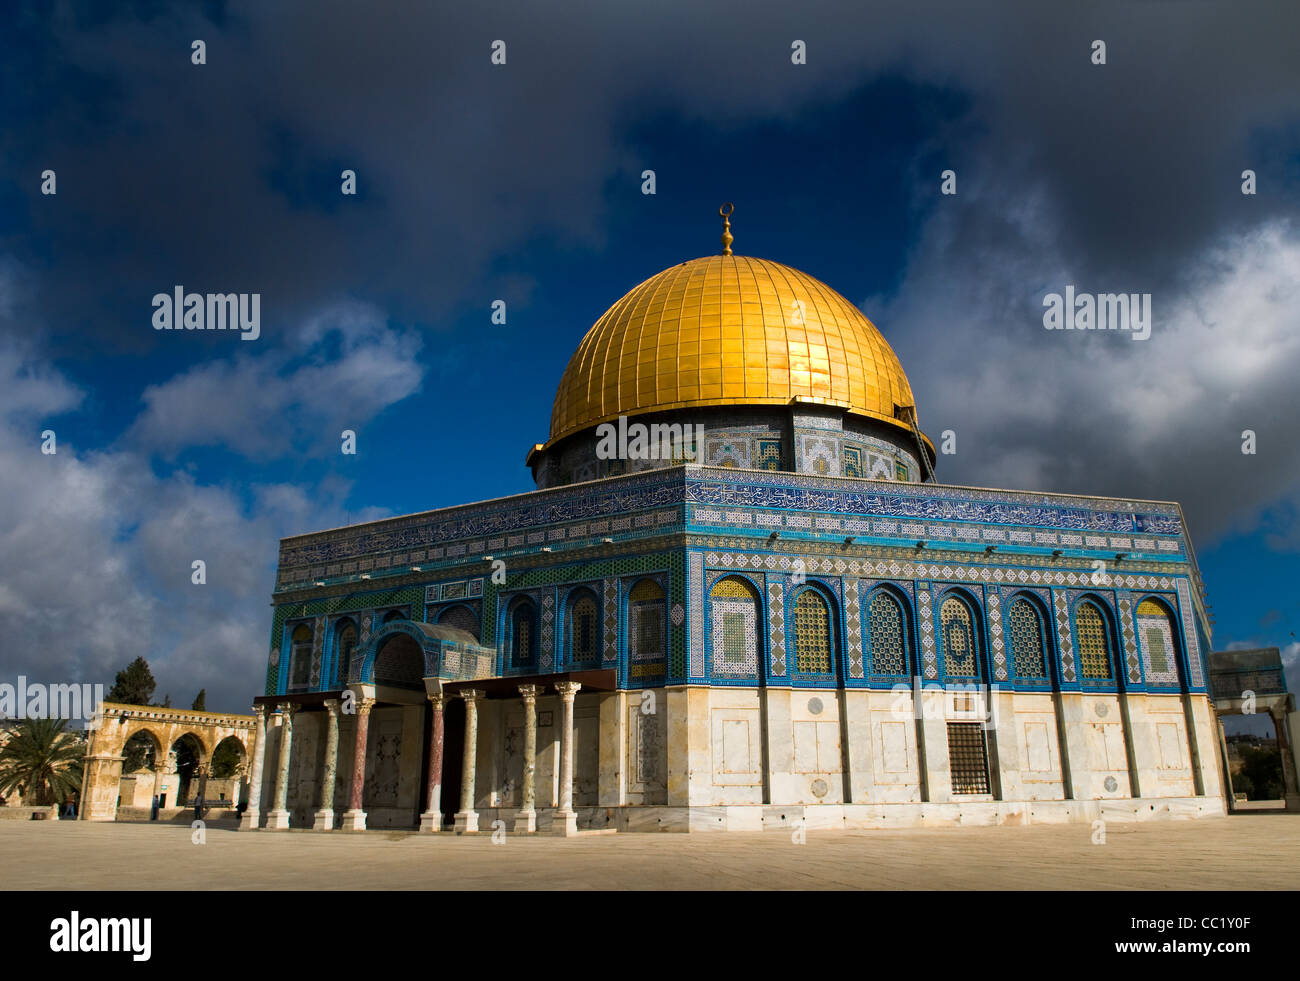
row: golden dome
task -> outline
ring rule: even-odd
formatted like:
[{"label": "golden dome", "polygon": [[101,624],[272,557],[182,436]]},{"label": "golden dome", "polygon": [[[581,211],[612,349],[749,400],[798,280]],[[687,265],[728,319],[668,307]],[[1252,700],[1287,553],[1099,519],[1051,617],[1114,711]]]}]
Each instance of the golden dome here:
[{"label": "golden dome", "polygon": [[715,255],[692,260],[663,271],[632,289],[600,318],[582,340],[560,380],[552,414],[549,446],[566,436],[624,415],[703,406],[789,405],[795,399],[832,406],[912,432],[901,410],[913,408],[913,395],[898,358],[877,328],[848,300],[813,277],[775,261],[732,255]]}]

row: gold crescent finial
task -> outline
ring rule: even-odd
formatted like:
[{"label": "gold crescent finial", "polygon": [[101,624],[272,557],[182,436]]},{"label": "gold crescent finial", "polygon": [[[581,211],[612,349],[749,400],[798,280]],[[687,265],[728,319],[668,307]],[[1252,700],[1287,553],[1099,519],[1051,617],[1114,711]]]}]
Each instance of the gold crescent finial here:
[{"label": "gold crescent finial", "polygon": [[724,218],[724,227],[721,239],[723,246],[723,255],[728,256],[732,255],[731,245],[734,240],[730,230],[730,216],[734,211],[734,205],[728,201],[719,208],[719,215]]}]

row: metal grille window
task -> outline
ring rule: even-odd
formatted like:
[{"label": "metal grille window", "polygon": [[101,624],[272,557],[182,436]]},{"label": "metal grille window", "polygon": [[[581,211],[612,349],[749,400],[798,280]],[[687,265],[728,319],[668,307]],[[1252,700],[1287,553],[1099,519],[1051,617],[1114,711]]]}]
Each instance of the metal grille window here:
[{"label": "metal grille window", "polygon": [[829,610],[825,601],[816,591],[810,588],[800,593],[795,605],[795,628],[796,670],[801,673],[814,673],[827,674],[831,672],[831,651]]},{"label": "metal grille window", "polygon": [[595,599],[588,594],[584,594],[573,604],[571,623],[571,655],[574,662],[590,662],[597,658],[596,642],[596,623],[597,611]]},{"label": "metal grille window", "polygon": [[[1143,640],[1148,654],[1151,671],[1160,675],[1170,674],[1170,663],[1172,654],[1165,643],[1165,632],[1162,628],[1164,624],[1156,626],[1144,626],[1139,620],[1139,625],[1143,627]],[[1149,599],[1139,604],[1136,612],[1139,617],[1155,617],[1165,622],[1169,619],[1167,611],[1157,602]]]},{"label": "metal grille window", "polygon": [[1086,679],[1105,680],[1112,678],[1108,634],[1103,616],[1099,609],[1091,603],[1084,601],[1077,606],[1075,619],[1076,629],[1075,633],[1081,667],[1082,677]]},{"label": "metal grille window", "polygon": [[346,683],[353,653],[355,649],[357,640],[357,631],[354,623],[349,620],[344,622],[339,631],[337,667],[337,681],[340,686]]},{"label": "metal grille window", "polygon": [[946,674],[954,676],[973,676],[977,675],[975,641],[972,616],[967,605],[955,597],[949,597],[942,605],[940,615]]},{"label": "metal grille window", "polygon": [[522,602],[515,606],[511,615],[511,655],[512,663],[515,668],[532,667],[534,659],[534,638],[535,608],[532,603]]},{"label": "metal grille window", "polygon": [[652,580],[641,580],[629,593],[629,658],[634,662],[659,659],[663,656],[664,612],[664,593],[662,588]]},{"label": "metal grille window", "polygon": [[1046,678],[1046,670],[1042,626],[1037,612],[1029,600],[1017,599],[1010,605],[1008,616],[1014,670],[1017,677],[1028,678]]},{"label": "metal grille window", "polygon": [[903,612],[898,601],[886,593],[878,592],[872,600],[869,609],[867,635],[873,673],[883,675],[907,675]]},{"label": "metal grille window", "polygon": [[306,689],[310,683],[313,640],[312,630],[307,625],[300,625],[292,632],[291,667],[289,685],[292,690]]},{"label": "metal grille window", "polygon": [[438,617],[437,623],[468,632],[477,642],[479,633],[479,624],[478,617],[473,610],[465,606],[453,606],[443,611]]},{"label": "metal grille window", "polygon": [[981,723],[948,722],[947,727],[952,788],[954,794],[990,794],[990,784],[985,736]]}]

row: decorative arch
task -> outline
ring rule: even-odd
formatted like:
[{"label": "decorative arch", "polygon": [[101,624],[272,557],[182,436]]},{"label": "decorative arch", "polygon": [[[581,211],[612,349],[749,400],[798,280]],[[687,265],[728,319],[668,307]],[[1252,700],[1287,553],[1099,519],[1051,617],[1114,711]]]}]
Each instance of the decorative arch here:
[{"label": "decorative arch", "polygon": [[508,667],[514,670],[535,670],[540,639],[537,603],[529,596],[516,596],[507,603],[503,635],[505,655]]},{"label": "decorative arch", "polygon": [[712,675],[721,679],[756,680],[759,674],[759,657],[761,629],[761,594],[747,578],[737,575],[728,575],[716,581],[710,589],[708,609],[710,669]]},{"label": "decorative arch", "polygon": [[864,625],[863,630],[870,667],[868,673],[875,676],[908,677],[912,662],[911,647],[909,643],[911,618],[907,597],[899,589],[883,583],[871,589],[863,606]]},{"label": "decorative arch", "polygon": [[565,643],[564,657],[567,663],[574,666],[598,667],[600,663],[602,631],[601,618],[601,604],[595,592],[584,586],[573,589],[565,599],[564,629]]},{"label": "decorative arch", "polygon": [[1174,687],[1181,684],[1183,680],[1180,655],[1178,622],[1171,604],[1161,597],[1150,595],[1145,597],[1136,605],[1134,615],[1136,632],[1140,650],[1144,678],[1149,685]]},{"label": "decorative arch", "polygon": [[336,687],[341,688],[347,684],[352,659],[358,644],[359,630],[357,623],[350,617],[343,617],[334,624],[334,637],[333,641],[335,681]]},{"label": "decorative arch", "polygon": [[407,618],[405,610],[401,609],[392,609],[383,614],[382,623],[386,624]]},{"label": "decorative arch", "polygon": [[629,678],[637,679],[664,674],[667,649],[667,598],[663,585],[654,578],[642,578],[636,582],[628,592],[626,607],[626,645],[628,653]]},{"label": "decorative arch", "polygon": [[287,692],[299,692],[309,690],[311,678],[311,665],[314,642],[314,633],[312,625],[306,622],[300,622],[293,627],[290,633],[290,655],[287,688]]},{"label": "decorative arch", "polygon": [[1050,679],[1049,667],[1051,656],[1048,625],[1052,622],[1044,605],[1039,597],[1027,591],[1019,591],[1009,596],[1005,608],[1005,627],[1004,632],[1009,650],[1013,678],[1036,683],[1047,683]]},{"label": "decorative arch", "polygon": [[1113,682],[1116,676],[1115,671],[1113,618],[1107,605],[1100,597],[1090,594],[1076,599],[1073,609],[1073,635],[1079,663],[1079,674],[1084,683]]},{"label": "decorative arch", "polygon": [[438,613],[436,622],[462,630],[474,637],[475,641],[479,640],[481,626],[478,614],[469,606],[462,604],[456,604],[445,608]]},{"label": "decorative arch", "polygon": [[403,635],[415,642],[423,657],[419,681],[430,669],[432,660],[437,656],[436,639],[420,628],[427,626],[403,619],[384,624],[372,634],[360,648],[353,660],[360,664],[354,678],[350,676],[350,681],[365,683],[387,683],[376,677],[376,666],[379,653],[387,641],[395,636]]},{"label": "decorative arch", "polygon": [[795,675],[834,676],[838,660],[838,636],[835,597],[819,583],[810,582],[790,592],[789,608],[794,630],[787,627],[787,637],[791,638],[794,655]]},{"label": "decorative arch", "polygon": [[938,644],[944,676],[977,680],[983,676],[982,620],[979,604],[965,589],[955,588],[942,593],[936,605],[938,622]]}]

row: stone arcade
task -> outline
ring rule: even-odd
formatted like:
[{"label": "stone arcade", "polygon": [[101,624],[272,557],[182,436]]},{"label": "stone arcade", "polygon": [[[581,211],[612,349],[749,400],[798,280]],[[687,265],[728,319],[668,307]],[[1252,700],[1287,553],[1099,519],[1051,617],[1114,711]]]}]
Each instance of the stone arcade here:
[{"label": "stone arcade", "polygon": [[[1210,630],[1191,544],[1177,503],[943,486],[934,481],[935,448],[920,432],[910,386],[886,338],[853,305],[820,281],[776,262],[732,255],[726,234],[724,254],[685,262],[648,279],[612,306],[583,338],[558,385],[548,439],[527,454],[538,490],[500,499],[283,539],[281,544],[265,692],[255,703],[258,731],[245,827],[571,832],[586,828],[674,831],[1116,820],[1225,814],[1215,721],[1206,691]],[[701,460],[603,459],[597,429],[626,416],[642,423],[703,427]]]}]

